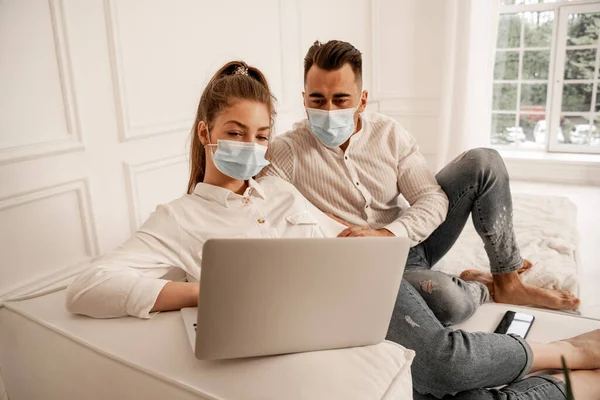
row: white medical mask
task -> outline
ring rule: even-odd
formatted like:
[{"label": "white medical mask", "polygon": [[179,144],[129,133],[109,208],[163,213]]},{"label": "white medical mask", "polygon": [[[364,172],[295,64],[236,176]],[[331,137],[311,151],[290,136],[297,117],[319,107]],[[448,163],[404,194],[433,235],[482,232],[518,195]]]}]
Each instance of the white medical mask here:
[{"label": "white medical mask", "polygon": [[208,138],[210,147],[217,147],[217,149],[212,155],[213,160],[216,167],[220,172],[232,178],[240,180],[247,180],[257,175],[269,162],[265,158],[267,147],[254,143],[242,142],[227,140],[218,140],[217,144],[210,144],[210,133],[207,126]]},{"label": "white medical mask", "polygon": [[306,108],[309,120],[311,130],[316,137],[327,147],[337,147],[346,142],[355,130],[354,113],[359,109],[361,105],[359,101],[359,105],[355,108],[332,110],[331,111],[311,108]]}]

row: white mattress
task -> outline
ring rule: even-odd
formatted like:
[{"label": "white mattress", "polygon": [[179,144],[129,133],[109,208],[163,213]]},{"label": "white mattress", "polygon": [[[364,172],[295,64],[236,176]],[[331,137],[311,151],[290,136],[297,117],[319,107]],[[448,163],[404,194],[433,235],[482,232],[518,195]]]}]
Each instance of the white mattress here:
[{"label": "white mattress", "polygon": [[162,313],[149,320],[130,318],[99,320],[68,314],[64,307],[64,290],[41,298],[7,304],[0,312],[0,365],[10,400],[61,399],[320,399],[412,399],[410,366],[414,353],[390,342],[357,348],[228,361],[204,362],[194,358],[179,312]]},{"label": "white mattress", "polygon": [[[578,245],[578,237],[576,221],[577,208],[568,198],[553,196],[519,195],[513,195],[513,219],[517,241],[523,257],[533,262],[534,267],[521,276],[524,282],[541,287],[568,290],[575,294],[579,294],[579,283],[576,252]],[[466,269],[476,269],[489,272],[489,262],[482,243],[470,219],[457,242],[444,258],[433,269],[457,276]]]}]

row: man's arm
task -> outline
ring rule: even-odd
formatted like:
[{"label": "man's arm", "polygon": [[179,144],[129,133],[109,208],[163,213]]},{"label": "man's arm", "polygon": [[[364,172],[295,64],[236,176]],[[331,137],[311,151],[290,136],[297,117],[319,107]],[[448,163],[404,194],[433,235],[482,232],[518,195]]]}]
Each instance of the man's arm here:
[{"label": "man's arm", "polygon": [[294,160],[292,149],[289,144],[281,138],[275,138],[269,145],[267,153],[267,158],[270,164],[262,170],[258,177],[269,176],[277,176],[293,184]]},{"label": "man's arm", "polygon": [[406,231],[413,246],[425,240],[446,218],[449,202],[447,197],[428,167],[425,159],[420,153],[415,139],[403,128],[398,125],[401,147],[398,168],[398,189],[411,206],[395,221],[384,227],[397,236],[404,236]]}]

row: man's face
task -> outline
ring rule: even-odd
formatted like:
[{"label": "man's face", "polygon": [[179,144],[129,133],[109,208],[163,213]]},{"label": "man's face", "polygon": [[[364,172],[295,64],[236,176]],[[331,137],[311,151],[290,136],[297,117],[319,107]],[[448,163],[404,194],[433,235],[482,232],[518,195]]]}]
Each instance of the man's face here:
[{"label": "man's face", "polygon": [[358,122],[358,114],[362,112],[366,106],[368,94],[366,91],[361,91],[360,83],[356,82],[356,77],[350,65],[346,63],[342,68],[332,71],[327,71],[314,65],[309,70],[307,74],[305,86],[305,92],[303,92],[304,103],[305,107],[330,111],[340,109],[355,108],[361,104],[354,116],[356,125]]}]

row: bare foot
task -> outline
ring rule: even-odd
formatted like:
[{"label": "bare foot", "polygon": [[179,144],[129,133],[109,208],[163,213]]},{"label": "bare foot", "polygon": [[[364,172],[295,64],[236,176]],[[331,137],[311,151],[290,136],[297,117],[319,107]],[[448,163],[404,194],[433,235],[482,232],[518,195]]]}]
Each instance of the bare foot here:
[{"label": "bare foot", "polygon": [[[465,281],[477,281],[486,285],[491,295],[493,298],[494,290],[493,275],[489,272],[485,272],[471,269],[463,271],[460,275],[460,278]],[[532,268],[533,264],[529,260],[525,260],[522,266],[519,270],[516,271],[520,274]]]},{"label": "bare foot", "polygon": [[495,302],[518,305],[530,305],[546,307],[552,309],[576,309],[581,301],[568,291],[551,289],[546,289],[524,284],[517,273],[513,272],[505,275],[495,275],[493,278],[493,298]]},{"label": "bare foot", "polygon": [[532,268],[533,267],[533,263],[530,261],[526,259],[525,258],[522,267],[518,270],[516,271],[520,274]]},{"label": "bare foot", "polygon": [[574,337],[556,342],[564,345],[567,352],[565,356],[568,368],[577,369],[596,369],[600,368],[600,328]]},{"label": "bare foot", "polygon": [[487,287],[489,292],[493,297],[494,286],[493,281],[493,277],[491,273],[470,269],[471,270],[466,270],[461,273],[459,277],[465,281],[476,281],[485,284]]},{"label": "bare foot", "polygon": [[[596,400],[600,398],[600,369],[591,370],[585,371],[581,370],[569,372],[574,397],[578,400]],[[565,378],[563,374],[557,374],[553,376],[565,382]]]},{"label": "bare foot", "polygon": [[595,370],[600,368],[600,329],[592,331],[567,339],[560,340],[549,343],[541,343],[529,341],[533,354],[533,363],[530,373],[533,372],[551,369],[562,369],[561,360],[561,356],[564,356],[567,366],[571,370]]}]

